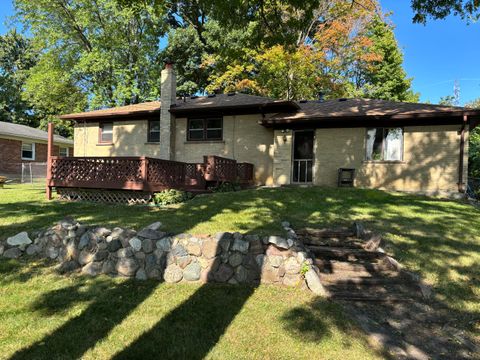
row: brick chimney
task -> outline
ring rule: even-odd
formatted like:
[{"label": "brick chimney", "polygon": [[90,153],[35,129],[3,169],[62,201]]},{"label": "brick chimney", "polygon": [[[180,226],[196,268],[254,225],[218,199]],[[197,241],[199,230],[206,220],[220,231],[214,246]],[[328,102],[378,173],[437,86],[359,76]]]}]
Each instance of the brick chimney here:
[{"label": "brick chimney", "polygon": [[174,122],[175,120],[173,116],[169,111],[172,104],[175,104],[176,98],[176,77],[172,62],[167,60],[165,64],[165,68],[161,71],[161,99],[160,122],[160,156],[162,159],[173,160],[173,143],[175,127]]}]

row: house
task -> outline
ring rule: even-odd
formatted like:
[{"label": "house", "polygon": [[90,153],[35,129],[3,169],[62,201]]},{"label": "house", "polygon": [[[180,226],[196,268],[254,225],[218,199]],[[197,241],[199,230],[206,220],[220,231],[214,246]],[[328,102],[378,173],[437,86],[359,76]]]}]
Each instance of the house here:
[{"label": "house", "polygon": [[[20,176],[22,172],[22,164],[37,163],[47,163],[47,132],[34,128],[23,125],[6,122],[0,122],[0,175],[4,175],[15,178]],[[54,154],[62,156],[73,156],[73,141],[64,137],[56,135],[54,138]]]},{"label": "house", "polygon": [[61,119],[75,121],[75,156],[111,157],[144,156],[197,164],[206,155],[216,155],[254,164],[255,183],[267,185],[310,184],[337,187],[339,168],[355,169],[354,186],[412,192],[447,194],[463,192],[467,176],[469,130],[479,123],[480,111],[456,107],[365,99],[344,99],[309,101],[285,101],[238,93],[177,98],[175,73],[171,64],[167,64],[162,73],[161,102],[157,101],[61,116]]}]

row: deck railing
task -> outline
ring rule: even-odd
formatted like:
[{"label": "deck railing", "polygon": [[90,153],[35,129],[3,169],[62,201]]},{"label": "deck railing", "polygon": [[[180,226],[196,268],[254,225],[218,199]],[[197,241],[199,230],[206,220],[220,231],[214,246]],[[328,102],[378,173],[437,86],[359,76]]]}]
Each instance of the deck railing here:
[{"label": "deck railing", "polygon": [[253,183],[253,165],[248,163],[238,163],[234,160],[215,156],[204,156],[204,164],[189,163],[146,157],[52,157],[50,170],[47,181],[48,187],[67,187],[136,190],[153,192],[171,188],[186,190],[206,189],[207,182],[239,182],[243,184]]}]

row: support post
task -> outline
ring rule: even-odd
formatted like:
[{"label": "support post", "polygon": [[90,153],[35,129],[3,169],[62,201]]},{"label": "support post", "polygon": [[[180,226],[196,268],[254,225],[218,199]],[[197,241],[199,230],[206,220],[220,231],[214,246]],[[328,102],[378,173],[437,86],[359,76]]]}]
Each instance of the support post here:
[{"label": "support post", "polygon": [[463,119],[461,131],[460,136],[460,144],[459,165],[459,170],[458,179],[459,177],[458,186],[458,190],[461,194],[465,192],[464,179],[464,167],[465,135],[465,131],[466,127],[468,124],[468,117],[467,115],[463,115]]},{"label": "support post", "polygon": [[141,167],[142,185],[142,190],[145,191],[145,190],[148,186],[148,158],[146,157],[141,157],[142,161],[141,163]]},{"label": "support post", "polygon": [[52,173],[52,164],[53,148],[54,128],[54,124],[50,122],[49,124],[48,122],[48,135],[47,156],[47,167],[46,192],[46,196],[47,200],[51,200],[52,198],[52,188],[50,185],[51,180],[52,176],[51,171]]}]

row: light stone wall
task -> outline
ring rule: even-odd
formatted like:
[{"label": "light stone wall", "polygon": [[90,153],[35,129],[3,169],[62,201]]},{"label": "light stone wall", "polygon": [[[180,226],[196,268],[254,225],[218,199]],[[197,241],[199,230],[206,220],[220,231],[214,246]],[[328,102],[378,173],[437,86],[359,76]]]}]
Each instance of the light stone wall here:
[{"label": "light stone wall", "polygon": [[275,185],[286,185],[291,183],[292,159],[292,143],[293,137],[291,131],[284,133],[280,130],[274,130],[274,147],[273,170],[273,176]]},{"label": "light stone wall", "polygon": [[235,115],[223,117],[223,141],[203,141],[191,142],[187,141],[187,118],[176,118],[175,145],[175,160],[186,162],[203,162],[203,155],[215,155],[234,159],[240,162],[249,162],[254,164],[255,180],[257,184],[273,185],[273,130],[263,127],[257,123],[261,119],[261,115],[257,114],[253,115]]},{"label": "light stone wall", "polygon": [[175,102],[176,96],[176,75],[171,64],[166,66],[167,67],[161,71],[161,98],[160,121],[160,158],[169,160],[173,160],[174,154],[174,138],[172,130],[175,128],[175,117],[169,112],[171,105]]},{"label": "light stone wall", "polygon": [[98,144],[98,135],[99,123],[89,123],[76,125],[74,130],[75,152],[75,156],[139,156],[160,157],[160,145],[157,143],[147,143],[148,120],[131,120],[125,121],[114,122],[113,131],[113,144]]},{"label": "light stone wall", "polygon": [[[460,126],[421,126],[404,128],[404,161],[400,163],[382,163],[365,161],[365,128],[325,129],[317,129],[315,142],[314,185],[337,186],[337,170],[341,167],[352,167],[356,169],[356,186],[361,187],[404,191],[438,193],[457,193],[460,137],[458,133]],[[261,115],[224,116],[223,141],[201,142],[190,142],[186,141],[187,118],[176,118],[174,137],[173,141],[175,145],[174,160],[188,162],[203,162],[203,155],[216,155],[254,163],[256,184],[277,185],[286,185],[291,183],[292,158],[292,132],[283,133],[279,130],[268,129],[258,124]],[[79,124],[75,126],[75,156],[141,156],[160,157],[160,144],[147,144],[147,134],[148,120],[114,121],[113,145],[98,145],[98,123]],[[468,131],[465,143],[464,172],[464,180],[467,180],[468,158]]]},{"label": "light stone wall", "polygon": [[[404,128],[404,159],[401,163],[387,162],[373,162],[365,161],[366,143],[366,128],[330,129],[316,129],[315,175],[314,180],[315,185],[337,186],[337,172],[339,167],[352,167],[356,169],[356,177],[355,186],[361,187],[413,192],[440,193],[457,193],[460,137],[458,133],[460,126],[452,126],[420,126]],[[465,175],[467,170],[468,158],[468,149],[466,149],[465,162]]]},{"label": "light stone wall", "polygon": [[[187,118],[176,118],[173,142],[175,146],[175,151],[173,155],[173,160],[185,162],[203,162],[203,155],[216,155],[235,159],[240,162],[249,162],[254,164],[255,180],[257,184],[273,185],[273,131],[258,124],[262,115],[240,115],[236,116],[225,116],[223,122],[223,140],[207,142],[186,142]],[[131,120],[114,122],[113,133],[113,145],[98,144],[98,123],[87,123],[84,128],[83,124],[76,125],[74,134],[76,151],[74,156],[138,156],[161,157],[160,144],[147,144],[147,137],[148,121]]]}]

